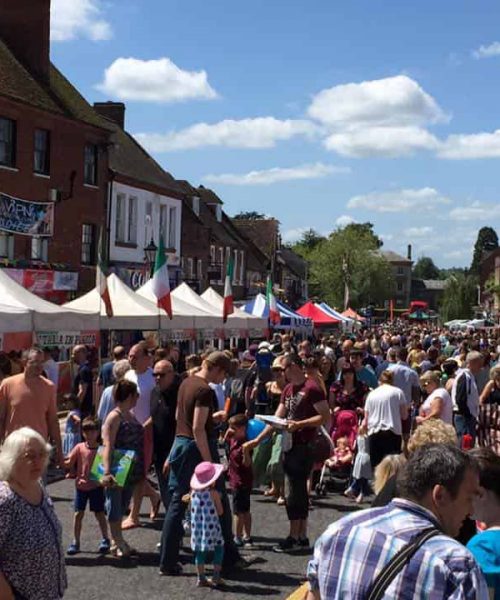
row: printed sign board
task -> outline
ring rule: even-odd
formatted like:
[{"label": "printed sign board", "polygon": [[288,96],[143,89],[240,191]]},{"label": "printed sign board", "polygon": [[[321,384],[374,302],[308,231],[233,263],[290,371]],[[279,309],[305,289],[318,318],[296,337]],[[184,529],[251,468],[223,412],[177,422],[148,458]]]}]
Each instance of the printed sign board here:
[{"label": "printed sign board", "polygon": [[53,237],[54,207],[54,202],[37,202],[24,200],[13,197],[0,192],[0,230],[22,235],[42,237]]}]

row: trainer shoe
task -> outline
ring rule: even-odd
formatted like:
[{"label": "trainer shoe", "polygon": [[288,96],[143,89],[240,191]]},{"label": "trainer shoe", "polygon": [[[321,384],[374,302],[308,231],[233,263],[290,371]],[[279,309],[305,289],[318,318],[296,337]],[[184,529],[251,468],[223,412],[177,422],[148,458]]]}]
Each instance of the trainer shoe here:
[{"label": "trainer shoe", "polygon": [[107,554],[110,550],[110,541],[108,538],[104,538],[99,542],[98,552],[102,554]]},{"label": "trainer shoe", "polygon": [[67,555],[71,555],[70,556],[78,554],[80,551],[80,547],[78,543],[74,541],[74,542],[71,543],[67,550]]},{"label": "trainer shoe", "polygon": [[253,546],[253,541],[251,537],[249,535],[248,537],[244,537],[242,541],[242,545],[247,548],[252,548]]},{"label": "trainer shoe", "polygon": [[239,548],[243,547],[244,543],[243,539],[237,536],[234,537],[234,542],[235,546]]},{"label": "trainer shoe", "polygon": [[273,551],[279,553],[284,553],[292,551],[298,547],[298,540],[290,536],[288,536],[284,541],[273,547]]},{"label": "trainer shoe", "polygon": [[302,537],[304,538],[299,538],[298,542],[297,542],[299,547],[303,549],[310,548],[310,542],[308,538],[306,537]]}]

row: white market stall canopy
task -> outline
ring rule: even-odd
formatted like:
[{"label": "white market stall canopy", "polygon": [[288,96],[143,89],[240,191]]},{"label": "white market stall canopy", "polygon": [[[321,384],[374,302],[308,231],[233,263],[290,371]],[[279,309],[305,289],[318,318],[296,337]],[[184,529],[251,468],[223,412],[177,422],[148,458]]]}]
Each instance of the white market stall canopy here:
[{"label": "white market stall canopy", "polygon": [[15,281],[0,268],[0,297],[3,304],[24,311],[32,311],[32,324],[30,329],[41,331],[61,330],[70,331],[90,331],[98,329],[99,321],[97,309],[93,307],[89,311],[72,309],[65,306],[60,306],[47,301],[32,293]]},{"label": "white market stall canopy", "polygon": [[[234,312],[228,318],[227,325],[232,328],[239,328],[244,327],[251,332],[256,332],[257,329],[262,336],[268,327],[268,319],[251,315],[236,307],[234,307]],[[211,305],[221,316],[223,312],[224,298],[211,287],[209,287],[201,296],[201,298]],[[251,333],[252,338],[256,333]],[[245,322],[244,326],[239,324]]]},{"label": "white market stall canopy", "polygon": [[0,305],[0,333],[24,332],[33,331],[33,314],[31,310],[2,303]]},{"label": "white market stall canopy", "polygon": [[175,314],[172,322],[163,310],[159,309],[154,302],[135,292],[119,279],[116,274],[112,274],[107,277],[107,281],[113,312],[113,317],[107,317],[104,304],[96,287],[86,294],[66,304],[67,308],[100,310],[101,316],[100,322],[103,329],[122,330],[157,330],[161,323],[161,329],[193,329],[193,316]]},{"label": "white market stall canopy", "polygon": [[[171,323],[175,322],[176,318],[187,317],[191,318],[192,328],[199,330],[206,330],[221,327],[222,319],[217,320],[215,316],[211,313],[186,302],[176,294],[174,290],[171,294],[171,298],[173,317],[173,321],[170,322],[164,310],[160,309],[162,315],[167,323]],[[137,290],[138,295],[153,303],[156,308],[156,297],[153,292],[151,286],[151,278],[147,283]],[[172,328],[178,328],[176,325]]]}]

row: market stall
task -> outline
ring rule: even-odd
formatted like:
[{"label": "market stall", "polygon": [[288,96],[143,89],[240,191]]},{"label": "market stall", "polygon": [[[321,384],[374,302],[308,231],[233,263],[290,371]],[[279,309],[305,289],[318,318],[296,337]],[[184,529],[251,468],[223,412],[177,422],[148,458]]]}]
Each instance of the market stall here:
[{"label": "market stall", "polygon": [[[234,306],[234,312],[228,318],[226,325],[229,330],[244,329],[248,332],[245,337],[265,337],[268,327],[267,318],[252,315]],[[223,314],[224,299],[210,286],[200,297],[207,302],[221,315]]]},{"label": "market stall", "polygon": [[[280,316],[280,323],[272,326],[276,330],[296,330],[306,335],[312,332],[313,324],[311,320],[299,314],[281,302],[277,300],[277,306]],[[269,308],[266,301],[266,297],[262,294],[259,294],[244,306],[244,311],[251,315],[263,318],[268,319],[269,315]]]},{"label": "market stall", "polygon": [[296,311],[297,313],[302,316],[311,320],[314,324],[314,328],[332,328],[340,324],[341,320],[332,316],[311,301],[309,301]]}]

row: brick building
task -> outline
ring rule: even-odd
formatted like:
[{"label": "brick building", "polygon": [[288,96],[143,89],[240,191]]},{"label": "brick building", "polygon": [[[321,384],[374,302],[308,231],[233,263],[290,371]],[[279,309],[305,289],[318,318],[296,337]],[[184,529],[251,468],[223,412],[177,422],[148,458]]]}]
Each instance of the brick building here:
[{"label": "brick building", "polygon": [[497,317],[500,312],[500,247],[492,251],[483,253],[482,259],[480,265],[480,290],[481,304],[491,313]]},{"label": "brick building", "polygon": [[50,61],[50,0],[18,0],[0,3],[0,194],[30,202],[54,202],[53,236],[17,235],[4,229],[0,233],[1,266],[14,269],[16,279],[48,299],[65,301],[69,293],[86,291],[94,285],[97,238],[100,229],[105,223],[108,182],[108,147],[111,130],[107,122],[103,120]]},{"label": "brick building", "polygon": [[413,263],[411,257],[411,245],[408,248],[408,255],[406,258],[392,251],[380,251],[380,255],[385,258],[391,267],[396,285],[394,293],[395,309],[405,309],[409,307],[410,303],[410,299],[412,278],[412,269]]}]

